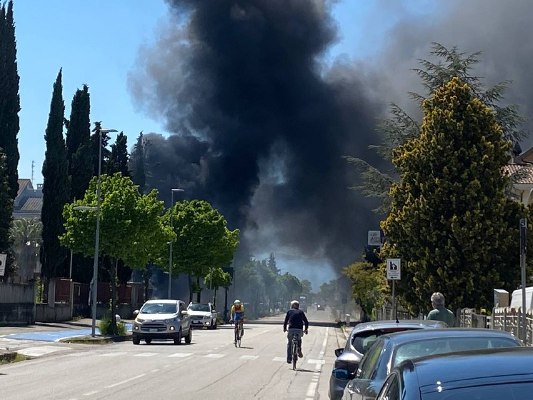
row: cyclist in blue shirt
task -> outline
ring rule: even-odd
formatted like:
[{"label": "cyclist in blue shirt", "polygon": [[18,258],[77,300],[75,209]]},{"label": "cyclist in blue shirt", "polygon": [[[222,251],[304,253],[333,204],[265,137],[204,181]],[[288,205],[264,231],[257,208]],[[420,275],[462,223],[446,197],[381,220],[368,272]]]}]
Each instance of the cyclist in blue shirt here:
[{"label": "cyclist in blue shirt", "polygon": [[299,303],[296,299],[291,302],[291,308],[286,314],[283,327],[283,331],[286,332],[288,331],[287,337],[288,341],[287,346],[287,363],[292,363],[292,358],[291,339],[294,334],[299,334],[298,347],[298,356],[303,359],[303,355],[301,346],[302,342],[301,340],[303,333],[308,334],[308,329],[309,323],[305,314],[305,312],[299,309]]}]

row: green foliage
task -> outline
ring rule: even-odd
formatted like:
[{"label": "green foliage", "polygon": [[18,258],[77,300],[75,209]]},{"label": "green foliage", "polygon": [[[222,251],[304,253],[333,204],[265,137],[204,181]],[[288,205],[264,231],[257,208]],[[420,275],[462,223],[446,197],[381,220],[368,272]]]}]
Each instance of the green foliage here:
[{"label": "green foliage", "polygon": [[126,324],[122,321],[118,321],[113,327],[113,321],[108,311],[103,318],[99,320],[98,325],[101,335],[108,336],[126,336],[127,332]]},{"label": "green foliage", "polygon": [[502,131],[491,109],[473,93],[469,86],[456,77],[435,92],[434,96],[424,102],[424,119],[419,136],[411,139],[393,151],[393,162],[400,174],[400,180],[390,188],[391,211],[382,225],[387,241],[382,250],[383,258],[394,256],[402,258],[402,279],[399,283],[399,296],[412,312],[426,311],[430,308],[429,299],[432,292],[439,291],[445,294],[448,304],[453,308],[467,304],[471,307],[488,307],[492,302],[492,289],[503,285],[502,278],[510,268],[514,268],[517,260],[509,255],[517,225],[511,225],[513,204],[505,197],[506,178],[501,175],[502,167],[507,164],[510,142],[503,139]]},{"label": "green foliage", "polygon": [[12,242],[12,248],[18,275],[22,277],[23,281],[26,282],[34,277],[34,268],[39,258],[39,250],[42,244],[42,224],[40,220],[36,218],[23,218],[14,220],[10,231],[10,235]]},{"label": "green foliage", "polygon": [[[172,266],[173,272],[180,272],[198,278],[203,278],[207,275],[211,268],[225,266],[231,263],[235,251],[239,243],[239,230],[230,231],[227,227],[227,223],[222,214],[211,206],[208,202],[200,200],[182,201],[176,203],[170,208],[165,217],[168,226],[172,225],[176,238],[173,244]],[[162,252],[161,258],[167,257],[166,252]]]},{"label": "green foliage", "polygon": [[12,249],[12,239],[10,236],[10,228],[13,218],[13,200],[9,193],[9,188],[7,176],[6,159],[5,155],[0,150],[0,253],[7,254],[5,277],[0,277],[0,279],[5,279],[13,275],[15,267]]},{"label": "green foliage", "polygon": [[64,111],[64,105],[62,93],[62,73],[60,69],[54,85],[47,127],[45,135],[46,147],[45,160],[43,164],[42,173],[44,178],[43,187],[43,201],[41,213],[41,218],[43,226],[43,242],[41,255],[42,273],[46,278],[53,278],[67,275],[68,270],[67,255],[66,249],[62,247],[58,238],[63,232],[62,210],[64,206],[70,199],[70,183],[68,175],[68,167],[66,147],[63,135]]},{"label": "green foliage", "polygon": [[127,148],[127,138],[122,131],[117,136],[115,143],[111,147],[111,152],[110,157],[106,165],[105,173],[110,175],[119,172],[123,176],[131,176],[128,168],[129,158]]},{"label": "green foliage", "polygon": [[[153,191],[143,196],[138,192],[138,187],[134,185],[129,177],[123,177],[118,173],[112,176],[101,175],[100,234],[100,244],[99,249],[101,254],[123,261],[130,267],[144,269],[147,263],[156,258],[166,246],[167,241],[173,237],[173,233],[163,220],[164,205],[162,201],[157,200],[157,191]],[[89,256],[94,254],[94,246],[96,222],[96,187],[98,180],[96,176],[91,182],[84,198],[66,205],[63,211],[65,222],[65,234],[61,236],[61,242],[75,252]],[[79,206],[95,208],[90,210],[79,210]]]},{"label": "green foliage", "polygon": [[352,284],[352,297],[360,306],[363,311],[367,315],[371,315],[373,310],[382,306],[389,294],[389,290],[384,269],[382,268],[375,268],[372,264],[365,262],[358,262],[348,266],[343,270],[343,274],[349,278]]},{"label": "green foliage", "polygon": [[71,104],[71,110],[70,119],[65,122],[67,128],[66,141],[67,151],[68,171],[71,181],[71,194],[70,201],[82,199],[85,192],[93,175],[93,155],[90,150],[90,96],[87,85],[83,85],[83,88],[76,91]]},{"label": "green foliage", "polygon": [[[20,110],[19,83],[19,77],[17,65],[17,55],[14,18],[13,13],[13,1],[11,0],[6,3],[4,2],[0,8],[0,148],[6,157],[5,162],[5,175],[8,185],[8,193],[12,200],[16,198],[18,190],[18,172],[19,152],[18,148],[19,118],[18,114]],[[7,230],[9,226],[6,226],[2,229]]]},{"label": "green foliage", "polygon": [[141,193],[144,193],[145,188],[146,184],[145,155],[145,145],[142,132],[140,132],[135,145],[134,146],[129,160],[132,179],[134,183],[138,185]]},{"label": "green foliage", "polygon": [[[433,43],[431,57],[436,59],[436,62],[424,59],[419,61],[421,67],[414,70],[421,79],[427,94],[410,93],[411,96],[421,107],[426,97],[432,95],[435,90],[455,77],[468,84],[474,96],[493,111],[501,129],[500,134],[508,140],[517,141],[526,136],[521,128],[524,119],[519,115],[517,105],[501,105],[506,87],[508,82],[502,82],[486,89],[482,84],[479,77],[471,72],[479,61],[480,52],[470,53],[462,53],[455,47],[449,49],[437,43]],[[347,163],[354,165],[363,183],[351,188],[359,191],[366,196],[376,198],[382,204],[374,211],[386,214],[390,207],[389,191],[391,186],[398,178],[398,171],[390,164],[395,149],[419,136],[420,132],[420,122],[409,115],[396,104],[391,104],[390,117],[379,124],[379,129],[382,139],[382,143],[371,146],[384,160],[384,164],[377,166],[371,165],[364,160],[354,157],[346,156]]]}]

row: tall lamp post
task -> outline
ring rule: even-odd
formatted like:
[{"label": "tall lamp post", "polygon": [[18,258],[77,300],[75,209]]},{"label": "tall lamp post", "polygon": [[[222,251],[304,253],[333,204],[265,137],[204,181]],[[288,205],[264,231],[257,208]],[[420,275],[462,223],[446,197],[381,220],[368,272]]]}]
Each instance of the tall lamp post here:
[{"label": "tall lamp post", "polygon": [[[171,283],[172,279],[173,253],[173,242],[171,239],[169,247],[169,269],[168,292],[168,299],[171,299],[171,288],[172,284]],[[170,218],[170,224],[173,229],[173,214],[172,209],[174,205],[174,193],[177,192],[184,192],[184,190],[180,188],[172,188],[171,191],[171,195]]]},{"label": "tall lamp post", "polygon": [[114,129],[104,129],[100,128],[98,131],[99,148],[98,163],[97,188],[96,195],[97,199],[96,212],[96,222],[95,245],[93,268],[92,302],[92,337],[96,337],[96,328],[97,296],[98,268],[99,249],[100,227],[100,209],[101,201],[100,197],[101,185],[101,175],[102,153],[102,134],[113,132],[119,132]]}]

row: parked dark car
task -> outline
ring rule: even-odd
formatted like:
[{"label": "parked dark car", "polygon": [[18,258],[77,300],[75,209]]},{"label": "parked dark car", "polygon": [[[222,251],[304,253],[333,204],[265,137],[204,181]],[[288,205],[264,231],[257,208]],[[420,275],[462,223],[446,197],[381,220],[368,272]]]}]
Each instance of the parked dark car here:
[{"label": "parked dark car", "polygon": [[378,395],[377,400],[518,400],[531,399],[533,392],[533,349],[528,347],[509,348],[481,350],[433,356],[404,361],[392,370]]},{"label": "parked dark car", "polygon": [[402,332],[380,336],[364,356],[359,365],[356,377],[349,382],[344,391],[343,400],[374,400],[388,375],[394,367],[403,361],[429,355],[450,353],[459,351],[516,347],[523,346],[521,341],[508,332],[497,330],[477,328],[447,328],[443,329],[422,330],[407,332]]},{"label": "parked dark car", "polygon": [[355,326],[348,337],[344,348],[339,348],[335,350],[336,358],[330,379],[329,386],[329,398],[332,400],[338,400],[342,398],[344,389],[349,380],[354,378],[360,361],[366,351],[380,335],[396,332],[429,328],[444,328],[446,324],[439,321],[417,320],[382,320],[373,322],[361,323]]}]

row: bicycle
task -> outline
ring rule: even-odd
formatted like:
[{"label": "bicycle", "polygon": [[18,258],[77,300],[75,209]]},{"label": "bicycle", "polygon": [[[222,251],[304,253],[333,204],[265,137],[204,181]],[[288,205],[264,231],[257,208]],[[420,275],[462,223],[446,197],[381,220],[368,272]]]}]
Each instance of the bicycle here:
[{"label": "bicycle", "polygon": [[243,335],[243,321],[242,319],[238,321],[235,321],[234,336],[234,341],[235,347],[241,347],[241,339]]},{"label": "bicycle", "polygon": [[296,332],[292,334],[291,343],[292,363],[293,370],[296,370],[296,366],[298,359],[298,354],[300,350],[299,341],[301,340],[300,333]]}]

